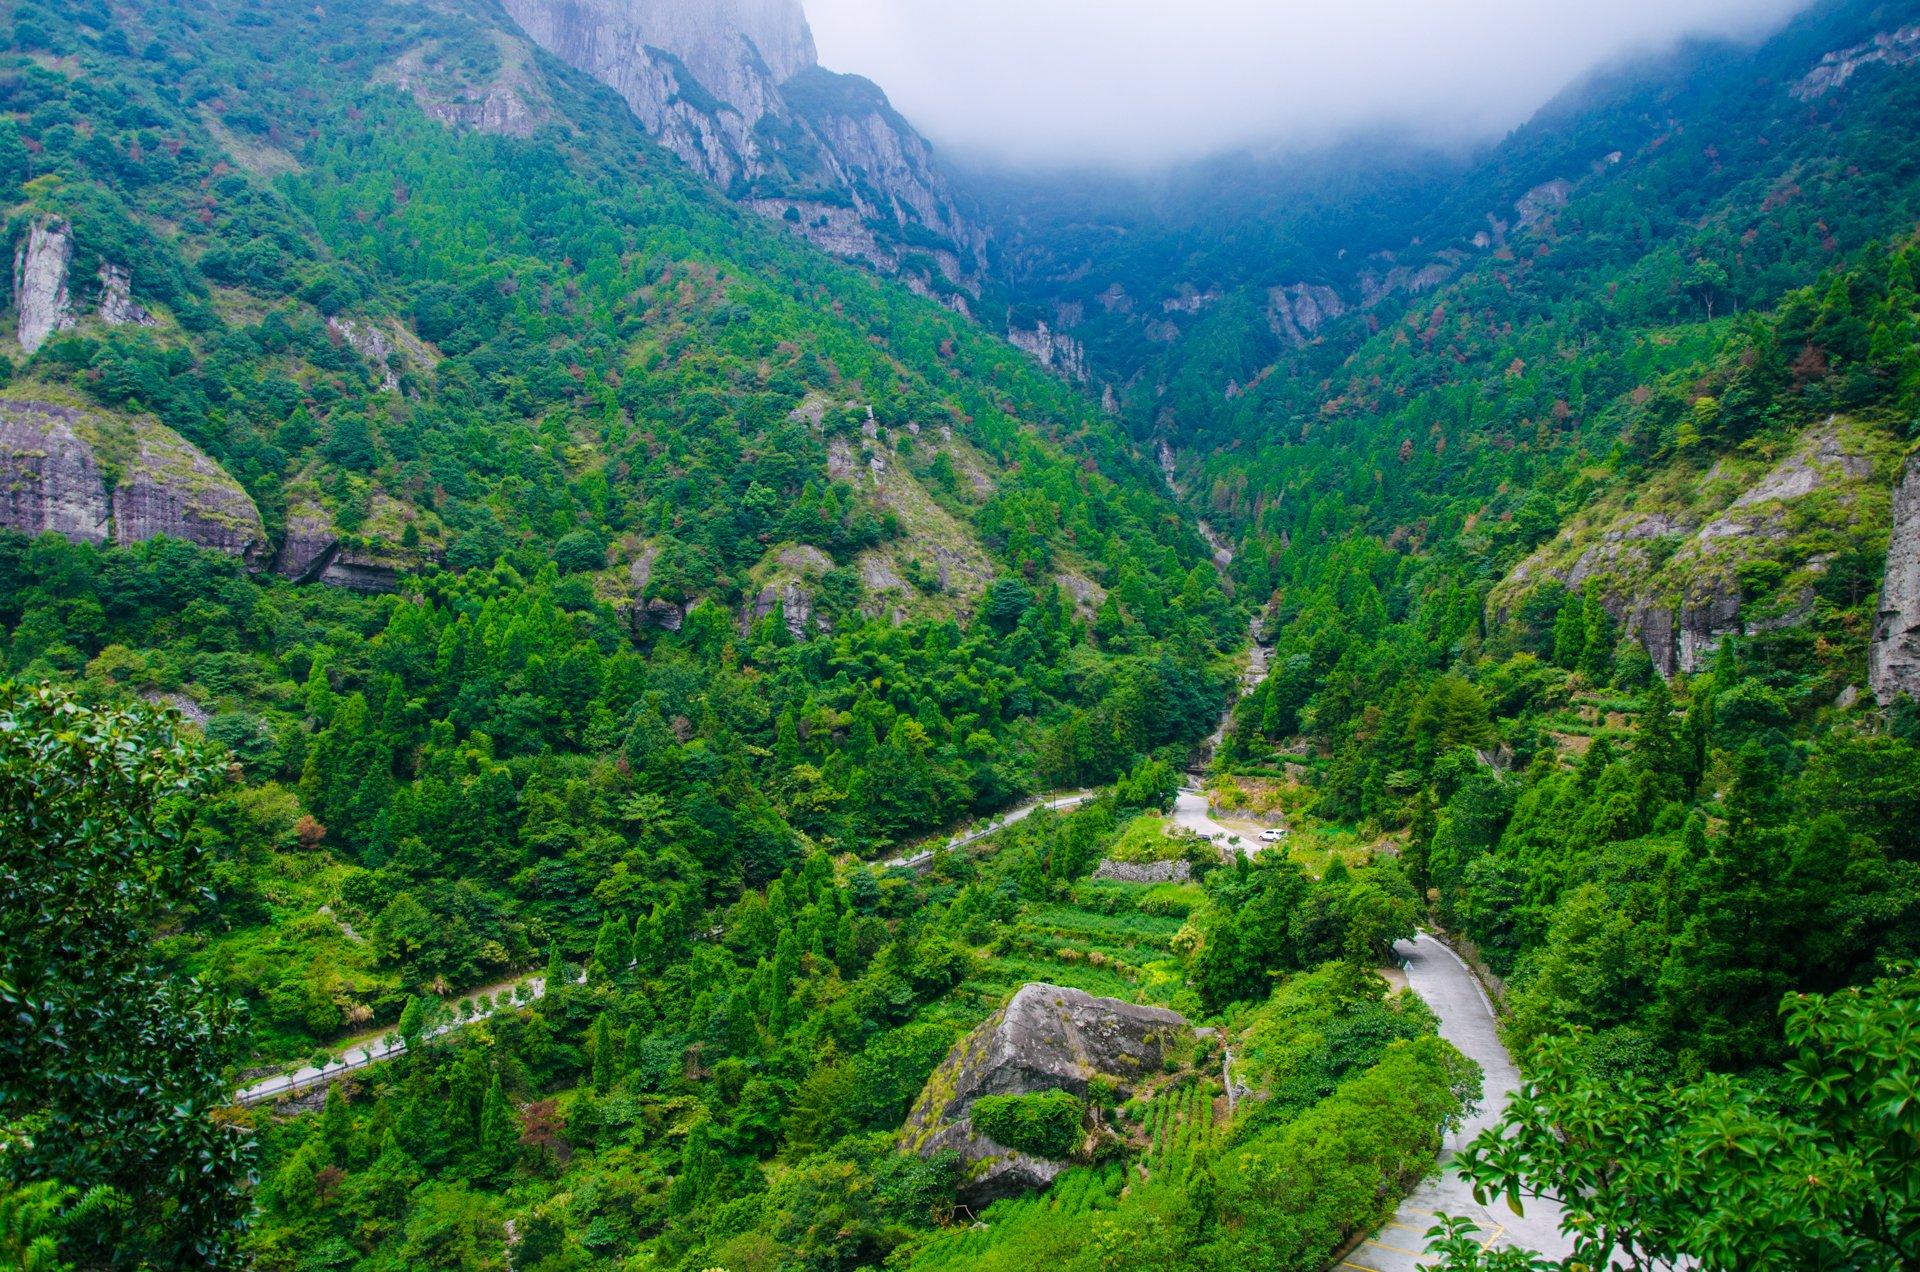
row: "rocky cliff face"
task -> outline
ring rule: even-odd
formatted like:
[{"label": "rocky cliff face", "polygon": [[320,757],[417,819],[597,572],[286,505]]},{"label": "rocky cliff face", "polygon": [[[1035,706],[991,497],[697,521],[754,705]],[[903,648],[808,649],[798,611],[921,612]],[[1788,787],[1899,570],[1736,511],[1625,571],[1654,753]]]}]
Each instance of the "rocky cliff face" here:
[{"label": "rocky cliff face", "polygon": [[837,254],[858,259],[962,308],[981,266],[985,236],[959,212],[924,140],[892,110],[883,93],[866,80],[822,71],[799,0],[505,0],[507,11],[535,42],[619,92],[654,138],[731,196]]},{"label": "rocky cliff face", "polygon": [[1889,703],[1903,693],[1920,699],[1920,456],[1910,457],[1894,499],[1892,531],[1873,642],[1870,647],[1869,686],[1881,704]]},{"label": "rocky cliff face", "polygon": [[1554,179],[1531,188],[1515,202],[1514,209],[1518,217],[1518,227],[1524,229],[1532,226],[1554,211],[1566,205],[1573,189],[1573,184],[1565,179]]},{"label": "rocky cliff face", "polygon": [[1139,1006],[1041,982],[1024,985],[1003,1008],[957,1044],[927,1082],[901,1133],[907,1148],[925,1155],[954,1148],[967,1166],[967,1177],[959,1191],[962,1202],[975,1206],[1045,1185],[1066,1165],[1006,1149],[973,1130],[971,1106],[984,1095],[1021,1095],[1059,1089],[1084,1097],[1090,1081],[1099,1076],[1129,1094],[1152,1075],[1162,1072],[1170,1050],[1191,1036],[1187,1020],[1171,1010]]},{"label": "rocky cliff face", "polygon": [[111,498],[115,541],[123,546],[163,535],[242,557],[251,565],[258,564],[268,545],[260,517],[250,497],[217,463],[179,435],[158,425],[148,424],[138,428],[129,459],[125,461]]},{"label": "rocky cliff face", "polygon": [[350,347],[369,363],[385,391],[392,392],[399,389],[399,380],[393,368],[395,349],[393,342],[379,326],[369,321],[350,318],[328,317],[327,328],[330,336]]},{"label": "rocky cliff face", "polygon": [[1009,328],[1007,338],[1010,343],[1028,354],[1043,366],[1057,371],[1071,380],[1085,382],[1088,377],[1084,347],[1079,340],[1041,320],[1031,329]]},{"label": "rocky cliff face", "polygon": [[32,535],[53,531],[77,542],[102,543],[107,538],[110,512],[105,483],[92,448],[75,433],[74,425],[82,413],[69,408],[30,402],[0,402],[0,527]]},{"label": "rocky cliff face", "polygon": [[1920,24],[1913,24],[1896,30],[1880,33],[1870,40],[1854,47],[1830,52],[1793,87],[1792,96],[1803,101],[1812,101],[1841,88],[1861,70],[1871,65],[1900,66],[1920,60]]},{"label": "rocky cliff face", "polygon": [[68,287],[68,272],[74,243],[68,222],[56,217],[38,217],[29,224],[27,235],[16,250],[14,266],[14,297],[19,345],[29,354],[38,350],[50,336],[75,325]]},{"label": "rocky cliff face", "polygon": [[1290,344],[1298,348],[1312,340],[1324,324],[1346,315],[1347,306],[1337,292],[1329,286],[1297,283],[1272,288],[1269,292],[1269,323],[1273,330]]},{"label": "rocky cliff face", "polygon": [[[1799,627],[1813,614],[1815,592],[1837,545],[1885,539],[1888,471],[1894,462],[1884,433],[1838,416],[1806,430],[1793,450],[1769,466],[1728,456],[1704,474],[1682,467],[1663,473],[1626,497],[1583,512],[1554,539],[1517,565],[1489,598],[1494,621],[1502,621],[1523,594],[1552,577],[1576,592],[1592,583],[1624,635],[1636,636],[1661,674],[1694,673],[1710,667],[1714,653],[1728,636]],[[1756,567],[1777,575],[1779,583],[1764,595],[1749,595],[1741,577]]]},{"label": "rocky cliff face", "polygon": [[268,544],[260,516],[250,497],[217,463],[172,430],[151,421],[125,421],[66,406],[30,401],[0,401],[0,526],[30,534],[54,531],[77,541],[129,544],[164,535],[243,557],[250,565],[258,563]]},{"label": "rocky cliff face", "polygon": [[[18,343],[27,354],[35,353],[53,334],[75,328],[79,317],[68,283],[75,240],[69,222],[55,216],[34,217],[15,253],[13,295]],[[102,261],[97,275],[100,288],[97,316],[106,325],[157,326],[155,318],[132,297],[133,275],[125,266]]]}]

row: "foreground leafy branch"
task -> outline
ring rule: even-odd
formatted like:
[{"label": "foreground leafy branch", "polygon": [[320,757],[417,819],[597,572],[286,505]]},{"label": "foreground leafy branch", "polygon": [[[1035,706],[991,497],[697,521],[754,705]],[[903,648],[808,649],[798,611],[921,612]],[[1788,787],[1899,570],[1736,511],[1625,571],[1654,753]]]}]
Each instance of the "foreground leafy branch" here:
[{"label": "foreground leafy branch", "polygon": [[53,1181],[90,1192],[89,1221],[63,1224],[65,1244],[89,1266],[224,1266],[231,1263],[245,1204],[240,1188],[249,1173],[246,1144],[217,1114],[226,1101],[219,1056],[232,1009],[195,983],[167,976],[152,962],[150,932],[171,910],[204,894],[207,862],[184,835],[198,797],[224,778],[224,766],[209,749],[177,733],[175,717],[149,708],[91,709],[63,690],[0,685],[0,999],[9,1019],[0,1036],[0,1179],[19,1184]]},{"label": "foreground leafy branch", "polygon": [[1463,1220],[1447,1220],[1431,1234],[1439,1269],[1664,1269],[1685,1266],[1758,1272],[1809,1269],[1911,1269],[1920,1266],[1920,1048],[1920,974],[1907,970],[1864,987],[1828,995],[1791,995],[1782,1003],[1783,1030],[1793,1052],[1779,1089],[1769,1091],[1725,1074],[1666,1088],[1635,1077],[1599,1079],[1581,1069],[1576,1036],[1551,1040],[1539,1050],[1535,1076],[1515,1098],[1502,1124],[1481,1134],[1459,1157],[1460,1168],[1484,1204],[1500,1196],[1518,1213],[1527,1199],[1551,1196],[1563,1202],[1574,1252],[1564,1265],[1524,1260],[1508,1263],[1480,1251]]}]

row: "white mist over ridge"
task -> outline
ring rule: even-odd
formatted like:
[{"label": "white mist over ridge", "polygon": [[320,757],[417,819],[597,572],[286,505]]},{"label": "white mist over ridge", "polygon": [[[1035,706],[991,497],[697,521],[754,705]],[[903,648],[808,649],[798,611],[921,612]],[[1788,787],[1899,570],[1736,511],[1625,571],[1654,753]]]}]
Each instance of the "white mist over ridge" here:
[{"label": "white mist over ridge", "polygon": [[824,64],[876,80],[920,131],[944,146],[1012,165],[1153,167],[1245,146],[1313,146],[1368,127],[1407,129],[1429,140],[1478,140],[1503,134],[1580,76],[1623,56],[1662,50],[1689,36],[1758,38],[1804,7],[1808,0],[1613,0],[1604,5],[1548,0],[1103,0],[805,0]]}]

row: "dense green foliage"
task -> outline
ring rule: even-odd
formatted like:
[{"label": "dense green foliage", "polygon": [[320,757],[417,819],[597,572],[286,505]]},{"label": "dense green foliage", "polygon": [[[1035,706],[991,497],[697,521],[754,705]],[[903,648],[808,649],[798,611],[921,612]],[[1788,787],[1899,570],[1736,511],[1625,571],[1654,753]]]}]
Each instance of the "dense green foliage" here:
[{"label": "dense green foliage", "polygon": [[[1912,1040],[1920,1020],[1920,981],[1911,972],[1831,996],[1791,995],[1782,1005],[1783,1026],[1792,1051],[1779,1101],[1724,1075],[1676,1090],[1636,1076],[1598,1081],[1582,1071],[1576,1052],[1562,1044],[1546,1047],[1536,1063],[1537,1076],[1515,1101],[1503,1125],[1486,1131],[1462,1153],[1462,1168],[1484,1200],[1503,1193],[1516,1205],[1545,1194],[1571,1202],[1579,1238],[1573,1257],[1582,1267],[1614,1267],[1614,1260],[1676,1264],[1691,1256],[1704,1266],[1774,1270],[1839,1267],[1904,1268],[1920,1256],[1920,1210],[1915,1143],[1920,1127]],[[1462,1249],[1442,1265],[1457,1272],[1482,1266],[1475,1251]]]},{"label": "dense green foliage", "polygon": [[[1110,1269],[1257,1267],[1302,1272],[1321,1268],[1346,1237],[1371,1228],[1392,1211],[1397,1194],[1430,1170],[1439,1137],[1479,1081],[1457,1054],[1430,1034],[1412,1041],[1378,1042],[1360,1057],[1352,1075],[1308,1110],[1220,1133],[1211,1130],[1212,1111],[1177,1088],[1146,1113],[1154,1147],[1123,1194],[1104,1167],[1071,1170],[1044,1198],[1000,1203],[986,1212],[986,1227],[939,1237],[908,1265],[919,1269],[1017,1269],[1039,1260],[1077,1272]],[[1348,972],[1347,997],[1328,1001],[1330,1012],[1374,1001],[1377,991],[1354,985]]]},{"label": "dense green foliage", "polygon": [[975,1101],[970,1112],[974,1127],[988,1138],[1009,1148],[1047,1158],[1065,1158],[1077,1147],[1081,1138],[1081,1124],[1085,1111],[1083,1102],[1067,1092],[1056,1090],[1020,1096],[987,1096]]},{"label": "dense green foliage", "polygon": [[[946,1230],[961,1175],[951,1156],[903,1156],[895,1128],[957,1038],[1032,979],[1193,1009],[1194,953],[1146,888],[1077,882],[1125,826],[1105,799],[1062,816],[1041,813],[1006,830],[982,856],[951,854],[925,877],[833,864],[819,854],[728,908],[714,932],[657,940],[652,924],[603,926],[583,973],[561,960],[537,1004],[474,1021],[371,1075],[351,1101],[334,1088],[319,1116],[260,1120],[270,1168],[251,1254],[261,1267],[296,1267],[306,1251],[329,1249],[368,1268],[465,1265],[499,1259],[505,1217],[525,1236],[514,1266],[588,1268],[639,1249],[667,1266],[835,1268],[895,1259],[939,1268],[960,1255]],[[1303,1268],[1390,1206],[1394,1188],[1431,1165],[1433,1138],[1474,1080],[1416,1004],[1381,1001],[1381,983],[1348,964],[1290,981],[1271,1022],[1249,1024],[1263,1041],[1254,1081],[1286,1098],[1245,1102],[1239,1118],[1216,1113],[1211,1052],[1120,1104],[1097,1086],[1085,1104],[1062,1091],[972,1106],[1007,1146],[1064,1158],[1091,1142],[1096,1157],[1138,1157],[1164,1185],[1144,1211],[1105,1192],[1087,1203],[1103,1217],[1044,1238],[1092,1267],[1165,1207],[1220,1207],[1218,1223],[1286,1233]],[[1218,1244],[1212,1222],[1185,1230],[1195,1258],[1234,1267],[1241,1246]],[[1260,1199],[1280,1187],[1327,1191],[1310,1217]],[[1198,1177],[1213,1170],[1234,1184],[1211,1203]],[[1214,871],[1212,904],[1224,904],[1236,872]],[[1347,1139],[1307,1151],[1334,1122]],[[1294,1162],[1291,1183],[1275,1182],[1271,1162]],[[1068,1173],[1102,1177],[1101,1164]]]},{"label": "dense green foliage", "polygon": [[[222,771],[216,751],[184,736],[146,709],[92,711],[56,689],[24,690],[0,681],[0,999],[10,1023],[0,1040],[0,1164],[6,1183],[27,1186],[0,1194],[16,1266],[52,1266],[51,1231],[90,1266],[225,1264],[233,1255],[249,1155],[234,1128],[209,1116],[228,1098],[221,1068],[234,1008],[200,985],[169,976],[152,961],[148,932],[207,886],[207,853],[183,833]],[[85,1214],[49,1221],[61,1198],[48,1188],[57,1183],[66,1200],[83,1189]]]},{"label": "dense green foliage", "polygon": [[[252,1005],[256,1042],[267,1056],[303,1055],[350,1024],[392,1020],[420,987],[483,984],[537,964],[554,941],[579,954],[608,915],[683,925],[797,862],[809,845],[869,855],[1047,784],[1107,781],[1205,732],[1218,710],[1212,656],[1238,629],[1198,543],[1074,397],[950,314],[833,264],[728,209],[645,143],[619,101],[551,67],[538,86],[563,113],[535,142],[447,130],[377,81],[392,58],[424,46],[450,85],[500,69],[484,22],[421,8],[373,3],[327,17],[233,7],[192,23],[158,5],[127,32],[103,11],[20,9],[24,47],[78,53],[87,75],[19,55],[6,83],[35,148],[22,208],[66,214],[82,249],[130,265],[157,329],[83,327],[43,348],[11,390],[158,416],[211,453],[248,488],[276,532],[289,511],[330,518],[349,545],[400,565],[449,568],[397,601],[262,584],[228,564],[155,543],[126,552],[11,540],[0,546],[6,665],[24,677],[84,678],[94,694],[176,695],[209,708],[208,730],[246,766],[249,785],[222,798],[204,826],[220,887],[174,947]],[[863,596],[861,553],[934,554],[971,545],[1001,575],[979,596],[935,594],[899,625]],[[779,604],[750,623],[736,617],[752,568],[799,541],[830,562],[799,640]],[[322,323],[341,313],[404,316],[421,338],[392,393]],[[831,472],[830,451],[849,446],[887,456],[925,501],[906,524],[871,486]],[[1069,568],[1111,586],[1118,620],[1098,635],[1052,576]],[[675,605],[677,634],[632,621],[648,602]],[[155,217],[180,229],[165,239],[138,231]]]},{"label": "dense green foliage", "polygon": [[[1372,974],[1422,921],[1457,932],[1505,984],[1510,1038],[1535,1076],[1504,1139],[1469,1156],[1483,1184],[1576,1198],[1597,1242],[1730,1268],[1911,1262],[1911,979],[1875,980],[1920,952],[1920,716],[1856,702],[1887,538],[1887,489],[1920,414],[1913,74],[1884,66],[1811,103],[1788,90],[1812,61],[1891,18],[1872,4],[1826,5],[1756,52],[1707,52],[1588,88],[1475,164],[1419,169],[1390,202],[1321,173],[1300,219],[1181,253],[1209,217],[1131,243],[1117,269],[1223,268],[1220,299],[1164,334],[1115,322],[1097,356],[1134,359],[1124,427],[958,315],[817,254],[726,205],[646,140],[620,100],[529,49],[490,8],[363,0],[313,7],[17,2],[0,71],[0,185],[11,243],[47,214],[71,222],[81,311],[105,262],[128,267],[154,327],[82,323],[4,369],[7,398],[65,403],[117,429],[171,427],[238,480],[277,544],[322,532],[393,590],[370,595],[293,582],[172,540],[107,547],[0,532],[0,670],[26,685],[0,705],[6,999],[59,1025],[0,1045],[0,1251],[24,1266],[235,1263],[277,1269],[805,1268],[1317,1269],[1426,1172],[1477,1083],[1420,1003]],[[1034,980],[1174,1008],[1218,1030],[1136,1084],[979,1102],[972,1116],[994,1141],[1072,1164],[1048,1193],[963,1212],[966,1165],[907,1151],[901,1125],[958,1040]],[[1273,333],[1250,255],[1333,271],[1342,232],[1451,242],[1535,182],[1575,172],[1564,206],[1293,348]],[[1158,813],[1227,703],[1237,645],[1255,614],[1273,672],[1233,708],[1214,765],[1293,836],[1254,855],[1171,834]],[[294,1108],[209,1113],[250,1076],[391,1032],[409,1048]],[[1711,558],[1688,535],[1810,454],[1811,493]],[[906,869],[884,859],[1045,789],[1111,788]],[[1655,663],[1647,613],[1731,599],[1746,618]],[[447,125],[497,91],[528,109],[522,136]],[[1166,440],[1194,508],[1178,510],[1135,443]],[[1091,878],[1102,859],[1187,865],[1161,885]],[[230,1122],[253,1132],[263,1177],[246,1198]],[[390,383],[341,325],[388,335]],[[1195,513],[1238,549],[1216,572]]]}]

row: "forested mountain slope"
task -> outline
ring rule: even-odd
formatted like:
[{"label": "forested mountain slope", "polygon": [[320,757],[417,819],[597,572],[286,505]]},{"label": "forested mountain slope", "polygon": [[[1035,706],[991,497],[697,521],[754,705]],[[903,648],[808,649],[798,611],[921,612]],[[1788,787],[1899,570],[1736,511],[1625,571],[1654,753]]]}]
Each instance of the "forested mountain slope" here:
[{"label": "forested mountain slope", "polygon": [[[1752,51],[1702,47],[1584,85],[1467,172],[1415,174],[1438,197],[1380,259],[1266,276],[1189,225],[1166,231],[1162,260],[1135,246],[1116,263],[1232,263],[1236,277],[1149,293],[1091,263],[1063,295],[1114,354],[1143,313],[1160,341],[1116,406],[1137,436],[1164,438],[1197,508],[1239,548],[1231,568],[1242,594],[1267,598],[1274,673],[1238,708],[1217,762],[1216,801],[1398,858],[1440,924],[1469,942],[1508,991],[1510,1037],[1543,1085],[1521,1114],[1529,1152],[1489,1143],[1475,1165],[1495,1186],[1576,1196],[1604,1239],[1716,1266],[1895,1266],[1912,1241],[1913,1211],[1876,1190],[1908,1176],[1893,1164],[1854,1191],[1808,1196],[1770,1165],[1690,1167],[1676,1148],[1722,1116],[1748,1118],[1780,1143],[1821,1141],[1791,1089],[1817,1067],[1791,995],[1867,983],[1920,951],[1919,860],[1908,827],[1920,811],[1920,757],[1914,712],[1915,420],[1920,419],[1914,113],[1920,80],[1912,5],[1826,4]],[[1687,1201],[1655,1217],[1583,1170],[1598,1159],[1632,1164]],[[1591,1108],[1647,1118],[1645,1138],[1567,1126]],[[1861,1028],[1899,1030],[1911,1007],[1859,999]],[[1225,921],[1200,933],[1200,950],[1241,947],[1258,929]],[[1901,1144],[1903,1113],[1846,1132]],[[1714,1200],[1720,1186],[1752,1191],[1737,1215]],[[1462,1246],[1450,1267],[1487,1267]],[[1310,204],[1301,225],[1338,219]]]},{"label": "forested mountain slope", "polygon": [[[0,998],[30,1027],[0,1034],[0,1250],[39,1267],[408,1268],[1320,1268],[1391,1215],[1474,1096],[1479,1076],[1393,976],[1393,944],[1432,924],[1485,969],[1525,1072],[1514,1137],[1465,1159],[1502,1196],[1551,1191],[1589,1222],[1584,1239],[1717,1268],[1895,1267],[1916,1257],[1909,1050],[1920,920],[1920,718],[1913,709],[1920,491],[1909,449],[1920,404],[1911,18],[1901,6],[1823,5],[1760,50],[1706,48],[1581,89],[1478,166],[1409,156],[1368,229],[1427,251],[1308,278],[1360,190],[1312,173],[1288,273],[1158,296],[1163,331],[1115,422],[1092,397],[942,305],[837,261],[743,208],[653,140],[629,100],[544,51],[493,3],[17,3],[0,63],[0,186],[16,268],[0,377]],[[1237,840],[1205,841],[1164,816],[1192,754],[1227,711],[1208,794]],[[329,1064],[326,1094],[241,1110],[236,1088],[306,1061]],[[1097,789],[952,847],[946,829],[1062,786]],[[1069,371],[1082,354],[1041,317],[1015,308],[1023,343]],[[1231,698],[1250,620],[1272,674]],[[1527,1266],[1455,1232],[1449,1267]],[[386,1036],[406,1053],[344,1074],[332,1062]],[[1100,360],[1142,334],[1118,303]],[[1652,1210],[1591,1162],[1655,1183]],[[1171,449],[1183,510],[1142,450]]]},{"label": "forested mountain slope", "polygon": [[1557,1059],[1598,1084],[1742,1073],[1764,1094],[1790,1051],[1776,1010],[1784,993],[1857,984],[1916,951],[1914,818],[1920,785],[1910,674],[1913,526],[1910,449],[1920,408],[1912,111],[1920,86],[1907,7],[1820,5],[1773,42],[1669,89],[1629,76],[1592,112],[1562,106],[1510,142],[1512,158],[1608,154],[1627,115],[1658,125],[1570,183],[1532,223],[1416,300],[1282,356],[1253,388],[1227,402],[1201,356],[1171,380],[1161,425],[1190,441],[1196,498],[1244,537],[1234,568],[1245,592],[1270,596],[1275,674],[1239,708],[1222,753],[1234,794],[1390,841],[1443,924],[1471,938],[1492,970],[1508,980],[1515,1041],[1568,1040]]},{"label": "forested mountain slope", "polygon": [[1358,345],[1464,280],[1508,278],[1523,298],[1553,286],[1557,305],[1616,283],[1636,264],[1638,285],[1591,316],[1612,325],[1648,313],[1697,317],[1769,304],[1831,259],[1910,224],[1910,142],[1898,125],[1911,90],[1912,5],[1828,0],[1755,47],[1697,41],[1656,59],[1635,59],[1572,87],[1496,147],[1450,151],[1372,135],[1294,157],[1233,156],[1142,182],[987,182],[982,189],[1006,240],[1014,302],[1090,350],[1093,380],[1110,384],[1135,431],[1195,436],[1209,447],[1316,392]]},{"label": "forested mountain slope", "polygon": [[[1214,657],[1244,637],[1197,536],[1078,397],[945,309],[831,260],[727,202],[649,141],[622,101],[527,43],[495,10],[369,2],[320,10],[268,5],[13,5],[0,150],[16,268],[1,426],[0,577],[7,675],[178,706],[241,765],[196,825],[216,886],[161,920],[156,951],[252,1007],[219,1041],[238,1061],[295,1057],[358,1026],[391,1028],[412,992],[482,985],[589,946],[605,915],[661,913],[676,941],[712,923],[701,916],[825,853],[866,855],[1049,784],[1107,780],[1207,732],[1221,702]],[[120,1259],[167,1237],[141,1157],[108,1153],[103,1175],[137,1194]]]}]

